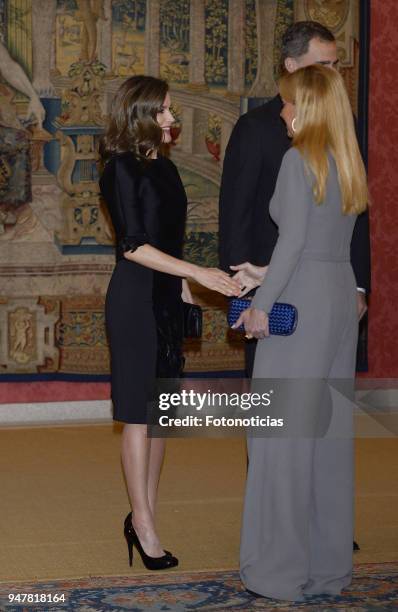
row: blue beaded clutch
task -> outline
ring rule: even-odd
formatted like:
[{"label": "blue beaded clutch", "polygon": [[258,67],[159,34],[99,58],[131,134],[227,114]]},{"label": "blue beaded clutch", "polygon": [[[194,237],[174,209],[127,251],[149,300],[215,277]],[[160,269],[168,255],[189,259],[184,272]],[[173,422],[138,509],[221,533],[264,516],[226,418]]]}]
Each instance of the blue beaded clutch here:
[{"label": "blue beaded clutch", "polygon": [[[271,335],[278,335],[287,336],[293,334],[297,325],[298,313],[296,307],[290,304],[276,302],[269,314],[269,331]],[[235,324],[242,312],[251,306],[251,298],[234,298],[230,300],[227,317],[228,323],[231,327]],[[243,324],[237,329],[244,331]]]}]

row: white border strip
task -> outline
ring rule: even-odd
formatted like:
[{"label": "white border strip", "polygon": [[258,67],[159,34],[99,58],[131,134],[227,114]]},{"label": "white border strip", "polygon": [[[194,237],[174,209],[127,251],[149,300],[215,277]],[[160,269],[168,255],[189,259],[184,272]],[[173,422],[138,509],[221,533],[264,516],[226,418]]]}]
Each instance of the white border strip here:
[{"label": "white border strip", "polygon": [[91,422],[99,421],[104,422],[112,422],[112,408],[110,400],[91,400],[85,401],[47,402],[0,404],[0,426],[13,425],[29,425],[52,424]]}]

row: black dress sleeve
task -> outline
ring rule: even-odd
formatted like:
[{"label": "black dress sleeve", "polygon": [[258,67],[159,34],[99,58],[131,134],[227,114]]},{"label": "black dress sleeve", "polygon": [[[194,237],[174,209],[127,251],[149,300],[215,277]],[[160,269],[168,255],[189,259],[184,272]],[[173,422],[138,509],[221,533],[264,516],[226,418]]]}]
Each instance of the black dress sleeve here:
[{"label": "black dress sleeve", "polygon": [[115,202],[119,224],[118,247],[122,252],[135,251],[138,247],[150,242],[149,237],[144,224],[142,206],[142,202],[140,196],[140,186],[141,178],[140,174],[131,162],[130,156],[121,156],[115,160],[115,180],[114,184],[115,192]]}]

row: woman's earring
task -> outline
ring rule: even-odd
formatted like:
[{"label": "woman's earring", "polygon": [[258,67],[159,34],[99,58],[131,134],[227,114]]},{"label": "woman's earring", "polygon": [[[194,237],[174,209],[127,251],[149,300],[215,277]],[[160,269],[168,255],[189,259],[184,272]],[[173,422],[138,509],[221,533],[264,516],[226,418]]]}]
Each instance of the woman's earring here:
[{"label": "woman's earring", "polygon": [[296,122],[297,118],[295,116],[292,121],[291,126],[293,132],[296,133],[297,129],[296,131]]}]

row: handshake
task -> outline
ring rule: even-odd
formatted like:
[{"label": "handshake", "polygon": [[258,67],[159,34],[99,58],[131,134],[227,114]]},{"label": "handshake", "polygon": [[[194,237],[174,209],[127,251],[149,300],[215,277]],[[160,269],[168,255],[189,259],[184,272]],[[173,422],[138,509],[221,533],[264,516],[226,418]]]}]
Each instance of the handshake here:
[{"label": "handshake", "polygon": [[232,278],[240,284],[242,290],[238,297],[243,297],[252,290],[260,286],[264,279],[268,266],[257,266],[248,262],[237,265],[231,265],[230,267],[235,273]]},{"label": "handshake", "polygon": [[[237,330],[242,325],[246,331],[245,338],[250,339],[254,338],[261,339],[269,336],[269,326],[267,314],[262,311],[253,308],[249,308],[242,312],[236,322],[232,327]],[[237,265],[231,265],[230,267],[235,273],[232,278],[239,283],[241,289],[240,298],[246,295],[252,290],[260,286],[264,279],[268,266],[257,266],[248,262]]]}]

